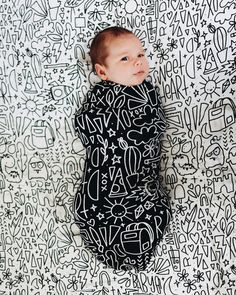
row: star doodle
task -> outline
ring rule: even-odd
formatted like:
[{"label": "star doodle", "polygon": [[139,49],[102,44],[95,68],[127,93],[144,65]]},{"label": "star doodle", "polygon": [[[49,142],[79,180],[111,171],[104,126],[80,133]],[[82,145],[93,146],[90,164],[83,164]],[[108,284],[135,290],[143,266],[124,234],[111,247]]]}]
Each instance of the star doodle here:
[{"label": "star doodle", "polygon": [[104,218],[104,214],[100,213],[98,213],[97,216],[99,220],[103,219]]},{"label": "star doodle", "polygon": [[112,164],[114,165],[116,163],[120,163],[121,156],[118,156],[114,155],[112,159]]},{"label": "star doodle", "polygon": [[91,208],[93,211],[96,211],[97,206],[96,206],[93,204]]},{"label": "star doodle", "polygon": [[108,131],[110,137],[117,135],[116,134],[116,132],[112,129],[110,128]]},{"label": "star doodle", "polygon": [[117,148],[116,144],[115,146],[113,142],[112,141],[112,145],[108,148],[111,149],[113,154],[114,154],[116,148]]}]

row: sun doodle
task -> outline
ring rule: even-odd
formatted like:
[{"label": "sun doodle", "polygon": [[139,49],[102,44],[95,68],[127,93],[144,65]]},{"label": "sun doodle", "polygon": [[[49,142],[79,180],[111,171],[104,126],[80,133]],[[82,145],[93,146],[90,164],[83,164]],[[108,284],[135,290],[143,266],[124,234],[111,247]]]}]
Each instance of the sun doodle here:
[{"label": "sun doodle", "polygon": [[24,101],[20,104],[22,105],[22,109],[27,111],[27,116],[36,116],[34,115],[40,116],[40,106],[44,104],[40,103],[39,102],[39,98],[38,100],[35,96],[34,98],[28,97],[24,96],[26,97],[22,97],[20,98]]},{"label": "sun doodle", "polygon": [[109,214],[111,215],[107,217],[109,218],[108,219],[114,218],[114,222],[116,225],[116,223],[119,219],[122,223],[125,218],[131,221],[134,220],[127,215],[132,215],[132,212],[128,212],[128,210],[134,207],[135,207],[135,205],[127,207],[128,202],[125,203],[124,204],[122,199],[119,204],[115,199],[115,203],[110,202],[106,197],[106,201],[110,204],[110,206],[106,205],[103,206],[109,209],[104,213]]},{"label": "sun doodle", "polygon": [[219,77],[216,77],[215,79],[215,73],[211,79],[208,75],[207,79],[201,75],[201,78],[206,82],[200,82],[201,85],[203,85],[200,89],[204,91],[201,94],[201,95],[205,95],[205,101],[208,97],[212,98],[213,95],[221,96],[216,92],[221,88],[218,86],[220,82],[221,82],[225,79],[219,80]]}]

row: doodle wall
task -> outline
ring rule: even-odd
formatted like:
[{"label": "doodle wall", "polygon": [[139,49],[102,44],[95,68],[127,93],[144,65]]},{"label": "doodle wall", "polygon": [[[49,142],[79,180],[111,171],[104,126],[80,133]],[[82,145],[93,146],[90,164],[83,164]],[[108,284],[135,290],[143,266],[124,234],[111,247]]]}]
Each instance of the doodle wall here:
[{"label": "doodle wall", "polygon": [[[0,226],[0,295],[68,295],[72,294],[107,295],[157,294],[168,295],[182,294],[201,295],[236,295],[236,287],[236,98],[236,4],[234,0],[167,0],[102,0],[64,0],[2,0],[0,4]],[[92,73],[88,52],[91,41],[96,32],[111,25],[123,26],[133,31],[141,40],[146,50],[151,69],[149,78],[158,88],[165,112],[167,129],[162,142],[161,177],[163,184],[171,199],[173,217],[168,230],[146,270],[138,272],[108,269],[101,263],[83,246],[78,227],[74,224],[73,209],[74,197],[82,179],[85,155],[84,150],[74,131],[74,113],[80,108],[86,93],[99,79]],[[147,145],[147,153],[153,153],[153,145]]]}]

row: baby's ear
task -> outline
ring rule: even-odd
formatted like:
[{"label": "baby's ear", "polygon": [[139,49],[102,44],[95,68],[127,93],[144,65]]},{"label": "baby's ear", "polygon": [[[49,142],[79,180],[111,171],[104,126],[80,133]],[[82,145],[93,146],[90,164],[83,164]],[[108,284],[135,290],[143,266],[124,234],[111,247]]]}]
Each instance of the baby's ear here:
[{"label": "baby's ear", "polygon": [[105,66],[97,63],[96,65],[95,63],[95,69],[98,76],[103,80],[107,80],[106,70]]}]

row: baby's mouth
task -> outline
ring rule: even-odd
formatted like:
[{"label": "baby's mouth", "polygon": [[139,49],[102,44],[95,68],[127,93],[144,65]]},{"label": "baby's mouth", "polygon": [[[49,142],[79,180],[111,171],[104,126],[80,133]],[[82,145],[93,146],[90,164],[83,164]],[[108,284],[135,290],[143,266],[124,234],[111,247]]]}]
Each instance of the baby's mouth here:
[{"label": "baby's mouth", "polygon": [[133,75],[141,75],[145,72],[141,70],[137,72]]}]

